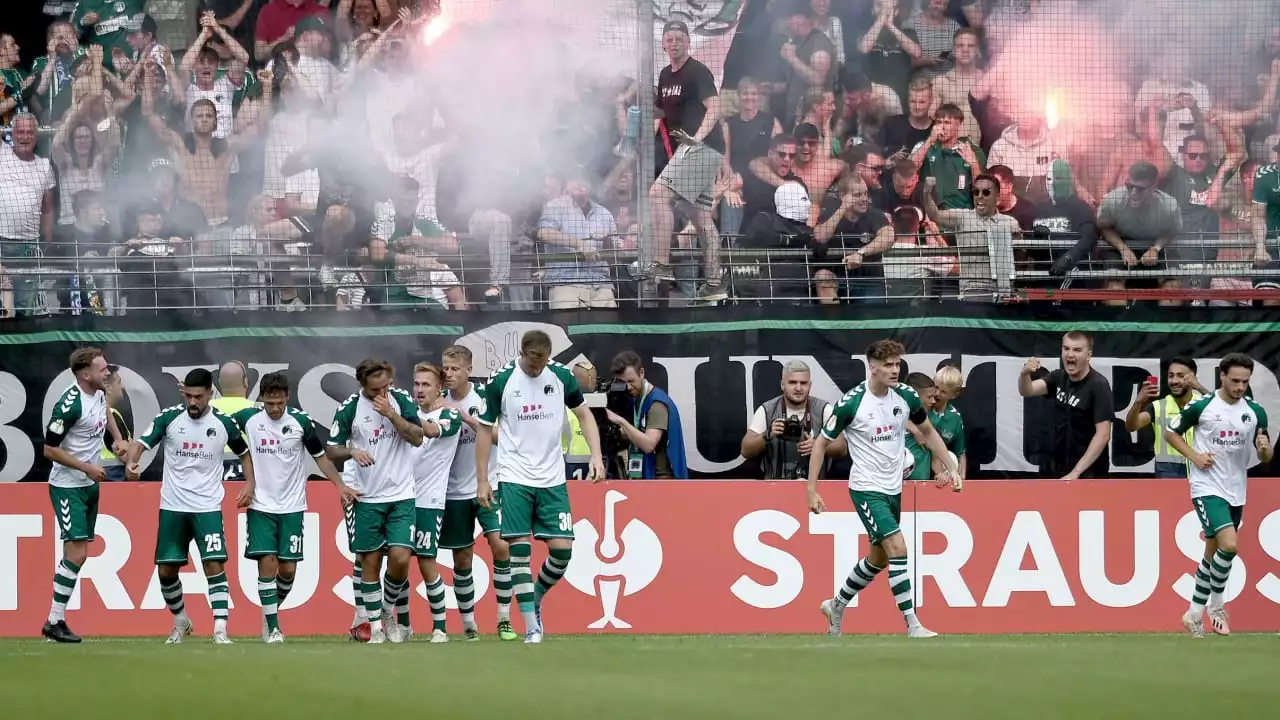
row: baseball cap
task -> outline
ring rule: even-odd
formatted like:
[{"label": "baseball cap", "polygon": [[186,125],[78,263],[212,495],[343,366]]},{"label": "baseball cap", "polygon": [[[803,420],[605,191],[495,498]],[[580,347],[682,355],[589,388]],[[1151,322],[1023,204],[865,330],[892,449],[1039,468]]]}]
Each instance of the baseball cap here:
[{"label": "baseball cap", "polygon": [[689,29],[687,24],[682,21],[674,20],[666,23],[663,27],[663,32],[664,36],[668,32],[674,30],[678,31],[688,36],[689,34]]},{"label": "baseball cap", "polygon": [[807,221],[811,207],[811,201],[806,188],[801,183],[793,182],[785,182],[776,189],[774,199],[778,215],[786,219],[799,222]]},{"label": "baseball cap", "polygon": [[295,25],[295,30],[296,36],[300,37],[303,33],[310,31],[315,31],[327,34],[332,34],[332,30],[321,16],[312,15],[299,20]]}]

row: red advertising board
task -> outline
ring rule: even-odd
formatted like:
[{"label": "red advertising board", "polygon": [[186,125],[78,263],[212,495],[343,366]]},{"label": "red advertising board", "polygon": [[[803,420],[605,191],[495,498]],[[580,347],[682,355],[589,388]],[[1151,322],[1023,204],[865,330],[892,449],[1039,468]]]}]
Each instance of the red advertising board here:
[{"label": "red advertising board", "polygon": [[[907,487],[902,524],[912,550],[915,593],[922,622],[941,633],[1179,631],[1202,541],[1183,480],[1117,480],[1109,481],[990,481],[969,483],[961,495],[925,484]],[[576,539],[570,571],[544,604],[547,632],[723,633],[822,632],[826,627],[818,608],[867,549],[867,538],[840,482],[822,484],[829,511],[818,517],[806,512],[802,484],[792,483],[687,481],[572,484]],[[104,485],[96,539],[68,613],[71,626],[84,635],[164,635],[171,625],[152,567],[159,488],[156,484]],[[49,608],[54,561],[61,549],[45,485],[0,483],[0,636],[36,636]],[[331,486],[314,482],[309,488],[304,560],[280,621],[288,634],[343,634],[351,616],[350,561],[342,515]],[[1227,596],[1234,630],[1280,630],[1280,483],[1254,479]],[[238,557],[244,541],[244,515],[233,507],[236,488],[228,487],[224,509],[231,553],[232,634],[253,635],[260,631],[255,565]],[[847,632],[899,633],[904,627],[883,579],[865,591],[845,617]],[[189,611],[202,634],[212,625],[203,581],[194,563],[184,572]],[[476,562],[482,627],[492,630],[494,612],[487,551],[481,541]],[[430,617],[416,569],[414,611],[420,623]]]}]

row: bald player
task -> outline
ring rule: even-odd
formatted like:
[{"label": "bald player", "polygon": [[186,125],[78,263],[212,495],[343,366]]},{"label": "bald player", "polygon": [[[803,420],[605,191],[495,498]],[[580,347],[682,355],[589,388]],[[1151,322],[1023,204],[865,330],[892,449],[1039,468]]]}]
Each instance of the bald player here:
[{"label": "bald player", "polygon": [[[229,417],[241,411],[256,406],[247,397],[249,387],[246,367],[240,361],[230,360],[221,365],[218,371],[217,383],[220,396],[209,403],[217,410]],[[241,461],[231,453],[229,448],[224,448],[224,480],[238,481],[244,479]]]}]

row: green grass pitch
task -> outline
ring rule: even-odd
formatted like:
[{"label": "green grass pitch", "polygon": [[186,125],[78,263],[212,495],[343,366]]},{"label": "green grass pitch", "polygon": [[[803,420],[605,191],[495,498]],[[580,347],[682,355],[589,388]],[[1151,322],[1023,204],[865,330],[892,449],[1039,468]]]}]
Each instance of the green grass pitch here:
[{"label": "green grass pitch", "polygon": [[76,647],[37,641],[0,641],[0,688],[4,718],[93,717],[199,719],[368,718],[407,710],[411,717],[532,718],[761,718],[799,720],[806,718],[954,719],[1243,718],[1280,717],[1280,639],[1270,634],[1196,640],[1176,635],[1072,636],[953,636],[918,642],[896,637],[744,636],[667,637],[649,636],[549,636],[540,648],[500,642],[490,635],[477,643],[428,644],[422,634],[406,645],[363,646],[332,638],[294,638],[283,646],[266,646],[252,638],[239,638],[234,646],[217,647],[198,635],[174,648],[156,639],[91,639]]}]

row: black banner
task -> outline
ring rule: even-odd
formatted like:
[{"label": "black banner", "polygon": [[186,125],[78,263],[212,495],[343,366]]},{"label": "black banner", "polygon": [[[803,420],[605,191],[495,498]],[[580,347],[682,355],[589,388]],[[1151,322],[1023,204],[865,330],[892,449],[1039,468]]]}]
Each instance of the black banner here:
[{"label": "black banner", "polygon": [[[1253,397],[1271,412],[1280,411],[1280,387],[1277,382],[1280,312],[1270,310],[1084,311],[1077,309],[932,305],[908,309],[818,308],[721,309],[661,312],[629,311],[524,315],[489,313],[260,313],[190,316],[54,319],[7,322],[0,337],[0,481],[44,480],[48,467],[41,454],[42,428],[58,395],[72,382],[66,358],[79,345],[102,346],[112,364],[121,365],[127,396],[122,408],[135,429],[144,426],[160,408],[179,403],[178,380],[194,367],[212,368],[234,359],[247,364],[252,386],[264,372],[288,371],[294,388],[292,401],[327,427],[339,402],[356,389],[354,367],[367,356],[383,357],[398,367],[402,387],[415,361],[439,362],[441,350],[456,341],[473,349],[476,375],[483,377],[515,356],[521,333],[538,327],[552,334],[555,358],[568,365],[583,355],[605,373],[614,354],[630,348],[644,359],[649,380],[671,393],[682,414],[690,470],[695,477],[750,477],[753,471],[737,453],[753,408],[778,394],[781,366],[796,357],[811,365],[814,394],[832,402],[865,378],[865,348],[874,340],[892,336],[907,345],[909,369],[932,374],[944,360],[960,366],[967,386],[957,403],[969,431],[969,463],[972,477],[1026,477],[1034,474],[1037,448],[1044,441],[1044,399],[1024,400],[1017,393],[1017,375],[1026,358],[1036,355],[1051,369],[1056,367],[1062,333],[1077,328],[1095,338],[1093,366],[1112,384],[1117,421],[1109,450],[1115,474],[1150,474],[1152,429],[1131,436],[1122,422],[1141,382],[1150,375],[1165,376],[1162,361],[1179,354],[1197,359],[1201,384],[1216,386],[1216,360],[1231,351],[1246,352],[1260,362],[1253,376]],[[154,478],[159,463],[151,463],[147,475]]]}]

